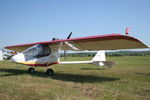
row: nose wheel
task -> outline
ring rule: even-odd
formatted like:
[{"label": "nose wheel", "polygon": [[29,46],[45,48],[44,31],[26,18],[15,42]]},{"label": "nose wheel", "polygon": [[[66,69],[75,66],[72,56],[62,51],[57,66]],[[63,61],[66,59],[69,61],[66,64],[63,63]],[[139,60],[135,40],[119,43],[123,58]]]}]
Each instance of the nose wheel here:
[{"label": "nose wheel", "polygon": [[49,68],[48,70],[47,68],[46,74],[50,76],[53,76],[54,74],[54,73],[53,69]]},{"label": "nose wheel", "polygon": [[28,69],[29,74],[30,73],[31,74],[35,72],[35,69],[31,67]]}]

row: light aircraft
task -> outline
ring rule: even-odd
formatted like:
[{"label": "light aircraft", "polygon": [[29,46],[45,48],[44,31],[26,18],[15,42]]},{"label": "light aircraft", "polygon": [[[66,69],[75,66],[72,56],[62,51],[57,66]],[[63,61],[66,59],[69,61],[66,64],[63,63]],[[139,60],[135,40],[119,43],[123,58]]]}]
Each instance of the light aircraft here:
[{"label": "light aircraft", "polygon": [[[51,41],[39,42],[35,43],[23,44],[19,45],[7,46],[4,48],[9,49],[15,51],[20,52],[12,57],[11,60],[13,62],[27,65],[34,66],[29,68],[28,71],[29,73],[33,73],[35,71],[34,68],[35,67],[44,67],[48,69],[47,70],[46,73],[48,75],[54,75],[54,71],[50,68],[48,68],[47,67],[54,64],[72,64],[83,63],[94,64],[98,66],[106,65],[106,66],[110,67],[116,63],[112,61],[106,61],[105,55],[105,51],[102,50],[109,50],[126,49],[130,49],[149,48],[146,45],[137,39],[136,38],[125,35],[117,34],[102,35],[96,36],[92,36],[76,38],[70,38],[70,37],[72,33],[71,32],[67,38],[68,39],[57,40],[59,39],[54,39]],[[60,59],[60,51],[62,50],[72,50],[76,51],[91,50],[96,50],[98,51],[94,58],[90,61],[67,61],[61,62]]]}]

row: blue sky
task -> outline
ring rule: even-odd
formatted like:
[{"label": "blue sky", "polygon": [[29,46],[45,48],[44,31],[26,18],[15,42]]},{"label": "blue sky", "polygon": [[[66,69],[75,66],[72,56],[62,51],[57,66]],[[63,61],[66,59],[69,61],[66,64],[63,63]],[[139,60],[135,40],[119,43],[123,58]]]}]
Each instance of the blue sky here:
[{"label": "blue sky", "polygon": [[99,35],[117,33],[124,33],[126,27],[131,27],[130,35],[137,38],[146,44],[150,46],[150,0],[0,0],[0,33],[1,37],[0,48],[5,46],[19,44],[30,43],[34,42],[47,41],[52,40],[50,39],[54,37],[61,38],[66,38],[69,33],[73,32],[72,37],[79,37]]}]

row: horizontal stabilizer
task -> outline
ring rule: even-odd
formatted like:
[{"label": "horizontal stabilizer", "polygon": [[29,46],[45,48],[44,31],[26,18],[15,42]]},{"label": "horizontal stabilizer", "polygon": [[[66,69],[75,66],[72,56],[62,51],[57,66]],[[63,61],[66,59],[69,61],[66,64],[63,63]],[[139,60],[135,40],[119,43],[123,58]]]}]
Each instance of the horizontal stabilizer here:
[{"label": "horizontal stabilizer", "polygon": [[95,64],[97,66],[103,66],[104,65],[108,67],[109,68],[113,67],[111,66],[118,64],[114,61],[96,61],[92,63]]},{"label": "horizontal stabilizer", "polygon": [[114,61],[102,61],[103,64],[109,68],[113,67],[111,66],[118,64]]}]

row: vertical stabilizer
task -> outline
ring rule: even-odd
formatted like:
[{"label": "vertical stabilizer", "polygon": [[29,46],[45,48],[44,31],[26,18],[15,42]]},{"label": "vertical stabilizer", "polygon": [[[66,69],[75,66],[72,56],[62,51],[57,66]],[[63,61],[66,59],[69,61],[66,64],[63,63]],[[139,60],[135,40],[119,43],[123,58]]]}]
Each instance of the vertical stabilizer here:
[{"label": "vertical stabilizer", "polygon": [[104,63],[100,61],[106,61],[105,52],[104,50],[99,50],[92,60],[94,62],[100,62],[95,64],[98,66],[100,66],[104,65]]},{"label": "vertical stabilizer", "polygon": [[92,60],[93,61],[106,61],[105,52],[104,50],[99,50]]},{"label": "vertical stabilizer", "polygon": [[106,61],[105,51],[103,50],[98,51],[97,53],[92,60],[94,62],[92,63],[98,66],[103,66],[104,65],[108,67],[109,68],[113,67],[111,66],[118,64],[116,62],[112,61]]}]

